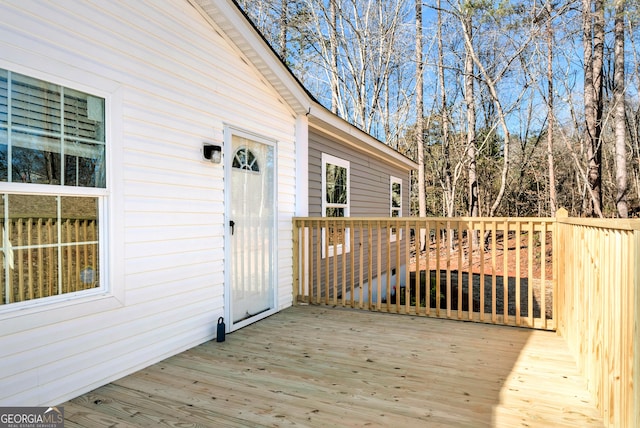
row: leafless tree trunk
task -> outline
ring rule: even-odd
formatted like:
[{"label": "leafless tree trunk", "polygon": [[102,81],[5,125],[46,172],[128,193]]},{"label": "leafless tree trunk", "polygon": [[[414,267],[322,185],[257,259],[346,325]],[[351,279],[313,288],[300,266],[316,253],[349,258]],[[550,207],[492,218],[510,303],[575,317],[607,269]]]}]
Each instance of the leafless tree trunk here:
[{"label": "leafless tree trunk", "polygon": [[279,27],[278,44],[279,54],[282,60],[286,61],[288,53],[287,52],[287,43],[288,21],[288,6],[289,0],[281,0],[281,5],[279,23]]},{"label": "leafless tree trunk", "polygon": [[469,202],[469,215],[475,217],[479,215],[478,187],[476,167],[476,116],[474,86],[474,61],[472,57],[472,19],[470,15],[463,16],[463,31],[466,41],[465,46],[466,56],[465,54],[464,83],[465,91],[464,91],[467,116],[467,148],[468,170]]},{"label": "leafless tree trunk", "polygon": [[547,67],[548,97],[547,101],[548,109],[547,153],[548,175],[549,197],[549,206],[551,216],[555,216],[557,209],[556,183],[554,165],[553,144],[554,138],[555,114],[554,110],[553,63],[554,35],[552,15],[553,13],[553,6],[549,0],[546,4],[546,9],[548,17],[547,24]]},{"label": "leafless tree trunk", "polygon": [[585,141],[587,148],[589,190],[591,198],[588,213],[592,216],[602,217],[602,149],[601,132],[603,80],[604,30],[604,7],[603,0],[582,0],[583,28],[584,74]]},{"label": "leafless tree trunk", "polygon": [[614,74],[614,96],[615,122],[615,163],[617,192],[616,195],[616,204],[619,218],[628,218],[627,189],[627,172],[625,130],[626,132],[625,105],[624,40],[625,36],[624,31],[624,13],[625,11],[624,0],[615,0],[615,22],[614,31],[615,35],[614,54],[615,67]]},{"label": "leafless tree trunk", "polygon": [[441,1],[437,0],[436,9],[437,7],[437,34],[438,56],[438,78],[440,85],[440,104],[441,114],[442,140],[444,168],[444,175],[443,192],[446,215],[451,218],[454,214],[454,210],[455,194],[452,181],[449,134],[449,115],[447,103],[444,67],[444,56],[442,26],[442,20]]},{"label": "leafless tree trunk", "polygon": [[[426,196],[424,166],[424,123],[423,86],[423,72],[422,19],[422,0],[416,0],[415,5],[415,43],[416,49],[415,53],[416,57],[416,138],[418,162],[418,195],[419,217],[426,217]],[[420,231],[420,248],[425,250],[426,244],[426,231]]]},{"label": "leafless tree trunk", "polygon": [[331,110],[335,115],[338,112],[339,98],[338,55],[337,26],[337,21],[336,0],[330,0],[330,9],[329,13],[330,23],[329,35],[330,53],[330,60],[331,62],[330,67],[331,89]]}]

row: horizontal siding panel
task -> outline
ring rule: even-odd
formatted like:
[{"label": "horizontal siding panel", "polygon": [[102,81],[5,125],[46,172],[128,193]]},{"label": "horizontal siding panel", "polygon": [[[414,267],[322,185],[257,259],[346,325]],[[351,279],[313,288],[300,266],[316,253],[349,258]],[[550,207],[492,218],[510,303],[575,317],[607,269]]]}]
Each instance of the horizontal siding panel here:
[{"label": "horizontal siding panel", "polygon": [[187,291],[191,288],[205,288],[209,290],[215,295],[222,295],[222,285],[224,278],[224,273],[222,269],[222,259],[214,260],[210,262],[160,269],[135,275],[129,275],[128,280],[129,284],[127,288],[126,297],[127,304],[137,304],[149,300],[149,294],[153,294],[154,298],[163,298],[174,295],[177,291],[181,293]]},{"label": "horizontal siding panel", "polygon": [[[125,216],[124,223],[127,232],[138,227],[144,228],[150,233],[158,233],[158,228],[169,227],[175,225],[186,225],[191,224],[219,227],[223,224],[215,219],[220,217],[204,213],[199,214],[193,213],[166,213],[147,211],[149,212],[136,212],[128,211]],[[219,234],[213,233],[216,229],[212,229],[212,236],[216,236]]]},{"label": "horizontal siding panel", "polygon": [[191,265],[208,262],[211,254],[207,251],[179,251],[172,253],[166,253],[156,254],[152,257],[148,256],[137,256],[134,251],[129,249],[130,245],[125,245],[125,251],[128,255],[125,265],[125,269],[128,274],[138,273],[173,267]]},{"label": "horizontal siding panel", "polygon": [[[205,293],[208,299],[212,297],[215,289],[213,279],[222,278],[219,271],[217,275],[211,273],[205,274],[200,273],[201,270],[192,268],[190,269],[183,269],[184,275],[182,278],[176,278],[173,272],[169,273],[174,277],[170,279],[167,276],[163,281],[161,278],[151,277],[155,280],[145,285],[145,281],[149,278],[148,274],[137,283],[135,288],[129,288],[126,294],[127,305],[143,305],[153,300],[168,299],[179,301],[187,299],[193,298],[193,293],[200,292]],[[222,281],[214,283],[218,288]],[[198,271],[198,275],[193,274]]]},{"label": "horizontal siding panel", "polygon": [[170,256],[185,253],[194,254],[207,251],[211,248],[211,239],[201,237],[197,238],[171,240],[163,239],[158,239],[154,241],[150,241],[139,243],[127,243],[125,248],[128,254],[135,258],[150,258]]},{"label": "horizontal siding panel", "polygon": [[[211,216],[216,215],[212,210],[212,204],[202,197],[204,192],[200,192],[194,195],[191,199],[186,195],[182,198],[177,198],[180,188],[176,189],[169,189],[167,193],[171,195],[166,198],[155,197],[130,197],[131,202],[126,207],[133,212],[147,212],[183,214],[207,214]],[[184,188],[187,193],[193,192],[193,189]]]},{"label": "horizontal siding panel", "polygon": [[[181,183],[167,183],[163,184],[155,183],[146,183],[138,181],[129,181],[127,184],[127,192],[126,197],[130,211],[145,211],[149,204],[164,199],[168,200],[175,204],[179,210],[183,210],[191,212],[207,212],[214,214],[223,212],[222,206],[218,203],[223,197],[223,189],[220,189],[203,186],[207,183],[198,183],[202,187],[190,186],[186,186]],[[195,207],[180,207],[185,204],[193,204]],[[203,177],[204,182],[208,181],[206,177]]]},{"label": "horizontal siding panel", "polygon": [[[101,373],[100,385],[107,379],[116,378],[142,367],[201,342],[211,337],[214,327],[214,317],[203,302],[199,305],[194,305],[194,311],[176,310],[164,311],[149,319],[146,330],[122,326],[122,330],[114,329],[120,340],[109,343],[105,340],[100,345],[108,345],[108,353],[103,352],[100,347],[93,347],[83,352],[55,360],[42,367],[41,374],[35,385],[43,396],[58,397],[58,401],[70,398],[80,391],[88,391],[87,378],[94,378],[96,370]],[[65,396],[59,391],[75,391]],[[105,332],[106,338],[111,337],[112,332]],[[201,308],[197,312],[195,306]],[[120,338],[126,334],[126,339]],[[93,338],[89,336],[84,340]]]},{"label": "horizontal siding panel", "polygon": [[207,239],[211,241],[221,238],[224,232],[223,222],[220,215],[219,227],[211,224],[201,225],[188,224],[182,225],[174,225],[170,227],[165,227],[160,230],[154,227],[138,228],[131,229],[127,234],[126,238],[126,242],[131,244],[136,243],[154,242],[162,240],[174,241],[178,240]]},{"label": "horizontal siding panel", "polygon": [[[184,264],[180,266],[158,267],[152,271],[133,273],[127,277],[128,285],[126,293],[126,299],[133,298],[142,290],[154,287],[159,287],[163,289],[167,287],[176,287],[184,281],[194,281],[194,288],[198,284],[199,287],[210,289],[214,295],[221,294],[222,289],[220,286],[223,282],[224,272],[222,268],[222,263],[223,259],[212,253],[210,258],[207,262],[203,262],[190,264]],[[135,303],[138,299],[131,301],[127,300],[127,304]]]},{"label": "horizontal siding panel", "polygon": [[[158,191],[163,187],[170,191],[173,189],[177,190],[189,188],[200,189],[197,191],[217,191],[211,195],[214,196],[223,190],[224,185],[222,176],[212,175],[208,175],[205,173],[201,173],[199,164],[191,164],[193,174],[186,171],[181,171],[180,175],[172,174],[165,170],[155,168],[151,165],[143,164],[145,165],[126,165],[127,177],[127,187],[125,191],[127,195],[144,196],[147,194],[144,190],[146,184],[154,188],[149,190]],[[206,165],[211,167],[210,162]]]},{"label": "horizontal siding panel", "polygon": [[[210,291],[200,289],[175,299],[175,303],[170,309],[161,301],[151,301],[143,305],[133,306],[123,310],[121,316],[114,320],[112,315],[106,313],[84,318],[84,322],[75,324],[73,330],[61,330],[65,325],[59,325],[59,334],[46,337],[35,347],[33,342],[29,343],[22,341],[13,344],[14,354],[2,358],[7,367],[28,367],[43,368],[48,374],[39,373],[36,381],[46,383],[46,376],[60,376],[61,374],[51,370],[54,364],[64,364],[70,359],[84,359],[76,368],[97,364],[102,360],[108,360],[114,346],[119,346],[120,340],[139,340],[138,344],[146,343],[143,334],[161,334],[163,325],[170,326],[197,315],[210,313],[213,309],[210,302],[212,295]],[[3,386],[16,378],[24,378],[26,384],[31,377],[30,371],[22,372],[17,370],[13,372],[7,371],[1,379]],[[4,387],[0,392],[9,396],[20,391],[20,388],[7,391]],[[134,323],[135,319],[142,320],[142,314],[147,321]],[[92,359],[90,355],[95,352],[96,356]]]}]

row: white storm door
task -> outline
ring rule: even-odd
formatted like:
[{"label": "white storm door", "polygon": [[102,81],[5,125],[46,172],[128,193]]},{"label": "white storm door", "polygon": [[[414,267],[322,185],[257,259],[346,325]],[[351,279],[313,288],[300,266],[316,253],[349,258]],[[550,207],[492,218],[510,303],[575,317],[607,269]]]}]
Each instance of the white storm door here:
[{"label": "white storm door", "polygon": [[276,209],[275,190],[275,146],[266,142],[256,141],[253,137],[239,133],[231,133],[231,148],[227,161],[227,170],[231,173],[228,206],[228,230],[227,234],[230,251],[228,262],[228,284],[230,331],[239,328],[273,313],[275,298]]}]

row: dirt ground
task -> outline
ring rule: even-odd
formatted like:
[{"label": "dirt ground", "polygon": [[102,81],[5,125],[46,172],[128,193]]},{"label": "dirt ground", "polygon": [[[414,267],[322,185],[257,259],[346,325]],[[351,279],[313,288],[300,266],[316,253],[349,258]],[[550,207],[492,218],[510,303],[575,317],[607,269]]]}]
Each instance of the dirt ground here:
[{"label": "dirt ground", "polygon": [[[540,317],[543,307],[547,319],[553,318],[552,308],[553,302],[552,280],[553,275],[551,235],[547,237],[546,242],[544,270],[544,282],[542,282],[542,271],[543,267],[540,245],[533,241],[533,262],[530,270],[529,265],[528,237],[523,234],[517,240],[513,235],[508,239],[506,249],[502,238],[497,238],[495,255],[486,247],[483,254],[477,248],[473,253],[469,270],[468,244],[462,242],[462,264],[458,267],[459,261],[458,247],[448,252],[443,244],[438,248],[433,239],[430,243],[428,251],[422,251],[419,257],[420,270],[431,270],[432,282],[435,282],[436,260],[440,254],[441,290],[445,290],[447,281],[446,274],[447,269],[451,271],[450,281],[453,309],[457,309],[458,283],[463,287],[462,310],[468,310],[468,293],[469,273],[471,271],[473,286],[473,311],[480,311],[481,292],[484,288],[484,313],[491,313],[492,307],[493,280],[495,274],[496,303],[497,313],[502,314],[504,310],[505,292],[507,295],[509,315],[515,315],[517,309],[516,300],[516,286],[520,283],[520,316],[528,316],[529,282],[531,285],[534,317]],[[416,272],[417,263],[414,250],[409,267],[410,272]],[[505,256],[507,261],[507,286],[505,286]],[[541,299],[544,294],[544,305]]]}]

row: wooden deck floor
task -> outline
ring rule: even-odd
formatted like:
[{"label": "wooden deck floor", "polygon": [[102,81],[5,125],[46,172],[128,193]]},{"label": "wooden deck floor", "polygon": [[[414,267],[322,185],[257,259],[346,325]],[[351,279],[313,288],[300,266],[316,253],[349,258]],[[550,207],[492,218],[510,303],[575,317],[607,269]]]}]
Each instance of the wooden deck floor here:
[{"label": "wooden deck floor", "polygon": [[299,305],[229,335],[224,343],[208,342],[63,404],[67,427],[186,426],[214,427],[223,426],[324,426],[515,427],[573,427],[602,426],[602,422],[563,340],[554,333],[454,321]]}]

